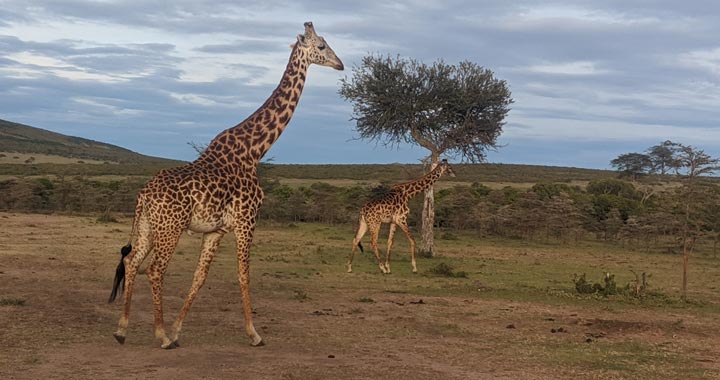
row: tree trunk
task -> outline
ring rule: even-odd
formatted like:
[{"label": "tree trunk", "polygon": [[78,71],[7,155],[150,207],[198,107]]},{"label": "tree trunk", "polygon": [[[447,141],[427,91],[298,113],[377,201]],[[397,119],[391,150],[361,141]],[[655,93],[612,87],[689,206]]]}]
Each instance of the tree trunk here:
[{"label": "tree trunk", "polygon": [[686,206],[685,219],[685,223],[683,227],[683,264],[682,287],[681,299],[687,302],[687,283],[688,281],[687,277],[689,256],[691,248],[689,246],[690,242],[689,223],[690,214],[689,207],[689,202]]},{"label": "tree trunk", "polygon": [[422,222],[421,241],[419,255],[423,257],[433,257],[434,253],[434,233],[433,229],[434,223],[434,190],[432,186],[426,190],[424,194],[424,200],[422,214]]},{"label": "tree trunk", "polygon": [[681,297],[683,301],[687,301],[687,273],[688,269],[689,253],[687,247],[687,243],[684,244],[683,255],[683,267],[682,290],[682,295]]},{"label": "tree trunk", "polygon": [[[422,257],[434,257],[434,218],[435,214],[434,205],[434,186],[430,186],[424,193],[424,198],[422,214],[421,239],[419,254]],[[430,156],[430,163],[429,168],[426,172],[433,170],[438,163],[439,159],[439,154],[433,151]]]}]

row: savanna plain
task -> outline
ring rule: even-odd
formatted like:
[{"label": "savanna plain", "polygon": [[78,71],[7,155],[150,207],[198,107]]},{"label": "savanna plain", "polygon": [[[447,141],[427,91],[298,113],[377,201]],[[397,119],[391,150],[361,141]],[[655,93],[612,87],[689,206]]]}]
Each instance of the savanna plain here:
[{"label": "savanna plain", "polygon": [[[469,233],[437,235],[435,257],[418,259],[419,274],[411,273],[408,243],[398,235],[391,260],[392,274],[382,275],[371,256],[366,236],[366,253],[356,255],[352,273],[346,273],[345,264],[354,232],[353,226],[304,223],[259,223],[251,253],[251,290],[254,323],[267,345],[252,348],[244,332],[233,237],[225,237],[205,283],[185,322],[178,349],[163,350],[152,334],[152,304],[148,283],[142,277],[136,283],[126,344],[120,345],[112,338],[120,313],[121,303],[107,303],[120,248],[126,241],[132,221],[127,216],[106,224],[95,217],[3,212],[0,219],[0,379],[106,379],[129,378],[185,379],[572,379],[720,379],[720,259],[707,254],[692,256],[688,301],[680,301],[681,259],[678,255],[642,252],[600,243],[541,244],[517,240],[481,239]],[[167,272],[164,291],[166,325],[172,323],[189,288],[199,252],[200,236],[183,236]],[[648,273],[648,290],[644,297],[580,295],[572,278],[585,272],[589,280],[601,282],[605,272],[613,273],[618,287],[633,286],[639,273]]]}]

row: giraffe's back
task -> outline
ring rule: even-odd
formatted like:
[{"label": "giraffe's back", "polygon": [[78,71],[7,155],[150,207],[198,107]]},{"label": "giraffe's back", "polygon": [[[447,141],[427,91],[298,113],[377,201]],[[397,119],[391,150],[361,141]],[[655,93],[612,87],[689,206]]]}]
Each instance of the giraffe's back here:
[{"label": "giraffe's back", "polygon": [[377,223],[388,223],[393,222],[396,216],[405,214],[409,211],[406,200],[404,200],[401,193],[392,191],[376,199],[374,199],[365,204],[361,211],[361,213],[365,220],[372,224]]}]

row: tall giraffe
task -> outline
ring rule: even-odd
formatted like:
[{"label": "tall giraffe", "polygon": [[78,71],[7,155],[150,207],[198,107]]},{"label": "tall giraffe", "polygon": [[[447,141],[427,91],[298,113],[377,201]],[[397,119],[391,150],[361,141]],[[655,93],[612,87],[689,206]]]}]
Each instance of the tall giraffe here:
[{"label": "tall giraffe", "polygon": [[[220,133],[194,162],[161,171],[152,178],[139,193],[129,243],[121,250],[122,258],[117,269],[110,302],[115,299],[119,286],[124,281],[123,311],[114,336],[119,343],[124,343],[127,329],[134,280],[141,264],[148,256],[147,274],[151,287],[154,306],[154,320],[155,336],[162,341],[161,348],[173,348],[178,346],[178,339],[182,324],[197,293],[204,283],[211,263],[222,238],[228,232],[234,232],[237,245],[238,277],[242,298],[246,332],[253,346],[263,345],[262,339],[253,326],[249,287],[249,248],[251,244],[258,210],[263,198],[263,192],[258,183],[257,165],[289,123],[301,95],[309,66],[315,64],[344,70],[343,64],[323,38],[315,33],[312,23],[306,21],[304,34],[298,36],[280,83],[263,105],[241,123]],[[167,336],[164,327],[162,299],[163,276],[181,234],[185,230],[203,233],[201,252],[191,287],[180,312],[172,327],[172,337]],[[137,233],[137,247],[133,250],[131,243]]]},{"label": "tall giraffe", "polygon": [[[370,201],[364,205],[360,212],[359,225],[353,244],[352,250],[347,263],[348,273],[352,273],[352,262],[357,248],[363,251],[361,240],[365,233],[369,230],[371,235],[371,243],[377,263],[383,273],[391,273],[389,261],[396,225],[404,232],[410,243],[411,249],[411,261],[413,274],[417,272],[415,256],[415,242],[409,231],[407,224],[407,217],[409,213],[408,201],[415,195],[425,190],[431,186],[445,173],[455,178],[455,173],[444,158],[435,168],[422,177],[414,181],[394,185],[388,193],[379,198]],[[384,264],[381,260],[378,251],[378,236],[382,222],[390,224],[386,260]]]}]

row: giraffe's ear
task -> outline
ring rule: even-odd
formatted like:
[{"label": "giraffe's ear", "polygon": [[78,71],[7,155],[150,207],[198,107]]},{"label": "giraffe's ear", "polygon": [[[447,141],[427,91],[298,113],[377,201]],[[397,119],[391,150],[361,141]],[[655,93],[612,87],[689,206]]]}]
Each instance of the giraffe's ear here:
[{"label": "giraffe's ear", "polygon": [[306,40],[304,35],[300,34],[297,37],[297,43],[302,47],[308,46],[306,44]]}]

